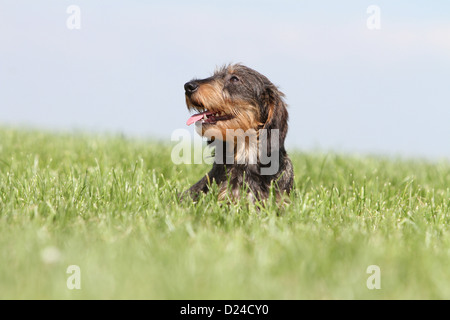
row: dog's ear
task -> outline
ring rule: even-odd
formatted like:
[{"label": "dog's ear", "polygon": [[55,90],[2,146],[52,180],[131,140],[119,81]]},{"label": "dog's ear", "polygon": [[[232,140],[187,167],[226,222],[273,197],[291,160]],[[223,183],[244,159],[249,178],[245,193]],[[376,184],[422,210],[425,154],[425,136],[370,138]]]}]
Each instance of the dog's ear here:
[{"label": "dog's ear", "polygon": [[263,103],[261,107],[261,113],[265,121],[263,129],[267,129],[268,137],[272,136],[271,135],[271,130],[275,129],[279,130],[279,146],[284,148],[284,141],[287,133],[288,125],[288,115],[287,106],[283,99],[284,95],[283,93],[279,91],[277,87],[272,84],[268,84],[264,90],[262,99]]}]

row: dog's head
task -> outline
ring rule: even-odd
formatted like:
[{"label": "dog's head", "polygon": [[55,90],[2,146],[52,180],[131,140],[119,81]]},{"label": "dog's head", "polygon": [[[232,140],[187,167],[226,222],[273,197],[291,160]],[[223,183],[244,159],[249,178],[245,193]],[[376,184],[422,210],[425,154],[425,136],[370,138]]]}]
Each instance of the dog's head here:
[{"label": "dog's head", "polygon": [[187,108],[199,112],[190,117],[186,124],[195,123],[199,133],[204,136],[209,129],[222,133],[215,138],[226,140],[228,130],[253,130],[257,132],[261,129],[266,129],[270,132],[273,128],[279,130],[279,146],[283,147],[287,129],[288,113],[283,99],[284,94],[263,75],[254,70],[239,64],[224,66],[215,72],[211,77],[204,79],[195,79],[184,84]]}]

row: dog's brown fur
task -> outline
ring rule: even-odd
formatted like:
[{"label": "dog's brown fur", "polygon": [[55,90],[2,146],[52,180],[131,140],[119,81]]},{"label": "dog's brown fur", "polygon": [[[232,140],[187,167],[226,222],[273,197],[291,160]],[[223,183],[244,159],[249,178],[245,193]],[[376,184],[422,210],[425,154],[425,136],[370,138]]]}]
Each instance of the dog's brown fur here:
[{"label": "dog's brown fur", "polygon": [[[211,183],[217,183],[219,187],[219,199],[224,199],[229,192],[232,198],[240,198],[242,190],[246,189],[250,198],[263,200],[269,196],[271,184],[273,185],[278,197],[291,191],[293,184],[293,169],[292,164],[285,150],[284,143],[288,128],[288,112],[283,98],[284,94],[263,75],[254,70],[239,64],[226,66],[216,71],[211,77],[204,79],[195,79],[185,84],[187,109],[201,112],[206,111],[225,114],[221,121],[201,124],[200,133],[208,138],[208,142],[212,143],[217,140],[221,140],[223,150],[216,150],[216,158],[212,168],[204,177],[184,193],[196,199],[200,192],[208,193]],[[231,129],[255,132],[258,142],[264,130],[267,138],[267,153],[278,161],[278,169],[276,173],[267,175],[261,174],[261,169],[266,168],[271,164],[263,164],[259,159],[261,151],[245,139],[239,143],[237,137],[229,138],[226,131]],[[252,163],[249,159],[249,155],[252,151],[258,153],[258,162]],[[226,150],[233,150],[235,160],[225,159]],[[274,129],[278,130],[278,141],[273,142],[271,138]],[[214,129],[216,133],[213,137],[207,135],[209,129]]]}]

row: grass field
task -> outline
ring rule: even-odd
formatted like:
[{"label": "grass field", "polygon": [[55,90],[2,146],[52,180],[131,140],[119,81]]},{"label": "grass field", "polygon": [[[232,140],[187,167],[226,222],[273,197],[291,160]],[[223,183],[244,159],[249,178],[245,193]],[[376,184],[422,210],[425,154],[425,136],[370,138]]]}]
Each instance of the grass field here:
[{"label": "grass field", "polygon": [[[377,157],[358,157],[290,151],[296,177],[290,203],[281,208],[271,200],[262,209],[243,201],[230,205],[217,202],[215,193],[202,197],[198,203],[179,203],[175,195],[197,181],[208,169],[209,165],[173,165],[170,144],[111,136],[76,134],[59,134],[4,128],[0,130],[0,299],[124,299],[383,299],[450,298],[450,163],[445,161],[433,163],[420,160],[400,160]],[[78,265],[81,271],[81,290],[68,290],[66,283],[70,275],[65,271],[69,265]],[[381,289],[368,290],[366,282],[370,275],[366,271],[371,264],[380,267]]]}]

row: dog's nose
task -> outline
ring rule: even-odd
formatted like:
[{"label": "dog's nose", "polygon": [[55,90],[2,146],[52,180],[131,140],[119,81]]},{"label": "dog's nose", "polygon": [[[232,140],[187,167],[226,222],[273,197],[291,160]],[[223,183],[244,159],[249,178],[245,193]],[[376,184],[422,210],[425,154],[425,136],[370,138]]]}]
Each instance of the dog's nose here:
[{"label": "dog's nose", "polygon": [[198,90],[199,84],[194,81],[189,81],[191,82],[187,82],[184,86],[186,94],[190,94],[189,95],[193,93]]}]

